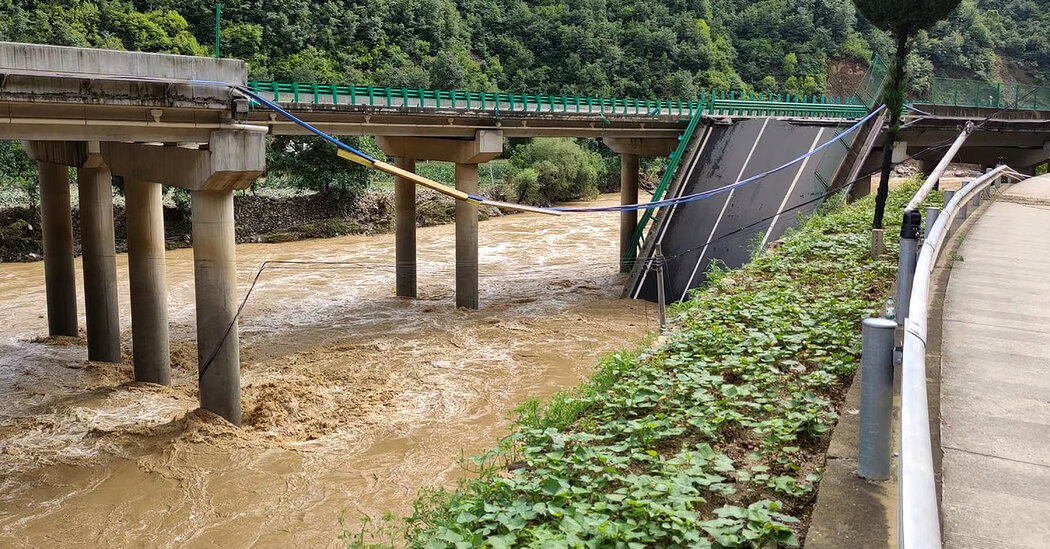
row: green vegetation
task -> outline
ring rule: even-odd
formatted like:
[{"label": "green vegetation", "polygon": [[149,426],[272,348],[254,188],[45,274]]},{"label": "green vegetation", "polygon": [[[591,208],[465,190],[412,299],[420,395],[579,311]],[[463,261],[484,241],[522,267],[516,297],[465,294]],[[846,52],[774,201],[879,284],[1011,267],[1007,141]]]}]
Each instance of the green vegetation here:
[{"label": "green vegetation", "polygon": [[549,205],[554,202],[566,201],[582,198],[594,198],[598,195],[600,183],[610,178],[607,167],[600,154],[584,149],[572,138],[537,139],[515,148],[511,157],[512,171],[507,174],[507,180],[516,201],[531,204]]},{"label": "green vegetation", "polygon": [[[381,534],[413,547],[764,547],[797,545],[812,505],[836,411],[859,363],[861,319],[877,314],[895,273],[895,258],[870,259],[868,228],[875,201],[870,197],[853,206],[817,215],[738,271],[712,271],[707,286],[675,309],[669,333],[637,352],[619,352],[602,361],[589,381],[544,403],[524,404],[512,433],[493,450],[471,461],[477,473],[454,490],[423,493],[405,523],[387,522]],[[889,195],[894,220],[917,186],[913,183]],[[368,542],[371,524],[363,532],[344,536],[355,547],[384,547]]]},{"label": "green vegetation", "polygon": [[[352,162],[339,160],[336,155],[337,150],[335,146],[319,138],[298,136],[272,136],[267,151],[267,177],[276,179],[269,184],[323,192],[336,192],[343,199],[354,201],[367,189],[376,171]],[[348,136],[341,136],[341,141],[373,156],[383,156],[372,138]]]}]

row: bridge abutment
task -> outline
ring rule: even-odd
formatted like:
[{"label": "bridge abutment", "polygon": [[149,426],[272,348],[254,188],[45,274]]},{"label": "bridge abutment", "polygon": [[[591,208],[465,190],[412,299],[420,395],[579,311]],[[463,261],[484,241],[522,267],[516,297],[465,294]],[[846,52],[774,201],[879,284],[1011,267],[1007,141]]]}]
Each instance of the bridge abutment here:
[{"label": "bridge abutment", "polygon": [[86,326],[89,360],[117,363],[121,362],[120,328],[116,276],[116,257],[114,232],[112,175],[108,167],[98,162],[96,167],[79,167],[77,172],[80,213]]},{"label": "bridge abutment", "polygon": [[162,200],[162,189],[160,184],[125,176],[126,215],[133,357],[133,362],[136,381],[170,385],[170,358],[165,256],[166,252]]},{"label": "bridge abutment", "polygon": [[[407,179],[401,178],[395,178],[395,263],[396,295],[400,297],[417,298],[417,265],[416,242],[416,194],[415,183]],[[416,158],[397,156],[394,163],[398,168],[415,173]]]},{"label": "bridge abutment", "polygon": [[76,292],[69,176],[67,166],[38,160],[38,172],[41,190],[40,194],[47,314],[49,335],[60,335],[76,337],[78,333]]}]

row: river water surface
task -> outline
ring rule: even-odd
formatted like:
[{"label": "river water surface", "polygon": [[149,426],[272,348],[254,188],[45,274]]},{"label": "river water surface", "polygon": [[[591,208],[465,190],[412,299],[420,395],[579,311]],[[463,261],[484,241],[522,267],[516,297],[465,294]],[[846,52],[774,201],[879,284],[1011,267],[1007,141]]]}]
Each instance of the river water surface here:
[{"label": "river water surface", "polygon": [[[128,356],[122,365],[87,362],[83,338],[46,339],[43,264],[0,264],[0,537],[0,546],[27,547],[336,547],[340,512],[353,525],[363,516],[406,515],[420,487],[449,486],[464,473],[458,458],[482,452],[505,434],[513,409],[525,399],[542,397],[579,382],[603,353],[625,346],[652,327],[645,303],[619,299],[623,277],[616,274],[616,214],[561,216],[513,215],[480,223],[481,311],[453,309],[454,231],[451,225],[418,230],[419,300],[393,297],[393,235],[358,236],[277,244],[238,245],[239,286],[242,295],[262,261],[273,259],[349,262],[353,265],[278,265],[264,271],[240,322],[244,427],[237,429],[197,408],[192,250],[167,252],[173,387],[134,384]],[[126,256],[117,256],[125,353],[131,349]]]}]

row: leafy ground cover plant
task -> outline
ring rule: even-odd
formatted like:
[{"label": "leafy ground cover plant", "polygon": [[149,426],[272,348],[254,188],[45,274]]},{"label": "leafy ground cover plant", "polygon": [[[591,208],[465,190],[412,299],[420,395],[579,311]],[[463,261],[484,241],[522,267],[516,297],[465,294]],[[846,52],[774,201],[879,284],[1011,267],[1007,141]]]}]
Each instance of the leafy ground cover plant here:
[{"label": "leafy ground cover plant", "polygon": [[[512,433],[490,452],[471,460],[478,473],[452,490],[423,493],[392,540],[399,545],[430,548],[503,547],[689,547],[712,548],[797,546],[804,533],[822,471],[829,434],[859,361],[861,320],[877,314],[894,278],[896,260],[892,253],[876,260],[870,258],[869,227],[875,200],[869,197],[853,205],[817,214],[737,271],[713,269],[704,288],[676,307],[670,331],[637,351],[614,353],[601,362],[588,382],[541,405],[533,401],[523,406]],[[916,187],[912,184],[889,194],[888,219],[894,221]],[[374,547],[362,533],[350,545]]]}]

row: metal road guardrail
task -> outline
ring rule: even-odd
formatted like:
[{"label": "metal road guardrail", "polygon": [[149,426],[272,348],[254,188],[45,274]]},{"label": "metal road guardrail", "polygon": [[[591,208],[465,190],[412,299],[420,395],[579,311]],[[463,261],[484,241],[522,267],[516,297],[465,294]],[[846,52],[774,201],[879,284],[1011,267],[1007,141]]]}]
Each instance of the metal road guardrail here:
[{"label": "metal road guardrail", "polygon": [[898,510],[899,528],[898,547],[906,549],[939,549],[941,545],[940,521],[935,481],[926,380],[926,342],[930,284],[933,271],[939,257],[952,233],[956,218],[969,214],[967,204],[981,198],[985,190],[1007,170],[1007,166],[1000,166],[958,190],[944,206],[930,226],[928,213],[926,235],[918,254],[904,329],[900,394],[901,410]]},{"label": "metal road guardrail", "polygon": [[817,95],[761,94],[719,91],[702,92],[699,101],[687,101],[518,94],[338,85],[311,83],[291,83],[252,81],[247,84],[252,91],[278,103],[345,105],[393,108],[425,108],[524,113],[552,113],[646,116],[692,116],[702,114],[733,116],[792,116],[810,118],[850,119],[864,117],[869,106],[857,98],[846,98]]}]

